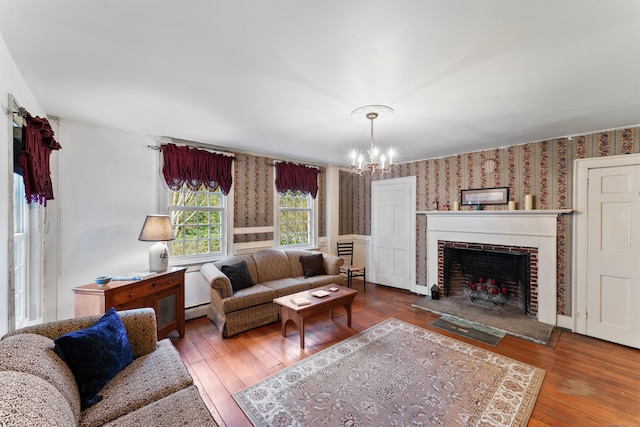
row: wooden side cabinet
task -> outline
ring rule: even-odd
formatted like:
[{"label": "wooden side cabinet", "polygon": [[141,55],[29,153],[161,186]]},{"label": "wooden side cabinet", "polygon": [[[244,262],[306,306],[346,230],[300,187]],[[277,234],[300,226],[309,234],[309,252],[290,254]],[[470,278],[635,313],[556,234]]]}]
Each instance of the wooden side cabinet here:
[{"label": "wooden side cabinet", "polygon": [[131,281],[112,281],[105,285],[89,284],[73,288],[75,304],[75,317],[79,317],[103,314],[112,306],[117,310],[122,310],[145,307],[150,307],[155,310],[158,330],[158,339],[166,338],[170,332],[176,330],[182,338],[185,332],[184,288],[186,268],[171,268],[167,272],[157,273],[141,280]]}]

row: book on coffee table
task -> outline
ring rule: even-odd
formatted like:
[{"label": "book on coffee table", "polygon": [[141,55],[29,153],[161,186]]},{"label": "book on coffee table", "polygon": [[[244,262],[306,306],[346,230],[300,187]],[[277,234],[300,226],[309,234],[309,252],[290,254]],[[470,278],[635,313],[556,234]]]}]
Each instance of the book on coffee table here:
[{"label": "book on coffee table", "polygon": [[326,291],[322,290],[318,290],[313,292],[312,293],[313,296],[321,298],[330,295],[330,293]]},{"label": "book on coffee table", "polygon": [[308,299],[304,297],[294,297],[296,298],[291,298],[291,302],[297,306],[304,306],[312,304],[310,303],[312,302]]}]

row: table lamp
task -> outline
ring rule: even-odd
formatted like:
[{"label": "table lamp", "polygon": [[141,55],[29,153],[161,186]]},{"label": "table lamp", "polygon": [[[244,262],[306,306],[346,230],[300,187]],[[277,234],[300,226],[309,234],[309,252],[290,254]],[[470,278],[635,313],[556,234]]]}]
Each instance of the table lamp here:
[{"label": "table lamp", "polygon": [[162,272],[167,270],[169,262],[169,253],[166,241],[175,240],[175,234],[169,216],[165,215],[147,215],[141,231],[138,240],[156,242],[155,244],[150,247],[149,254],[149,272]]}]

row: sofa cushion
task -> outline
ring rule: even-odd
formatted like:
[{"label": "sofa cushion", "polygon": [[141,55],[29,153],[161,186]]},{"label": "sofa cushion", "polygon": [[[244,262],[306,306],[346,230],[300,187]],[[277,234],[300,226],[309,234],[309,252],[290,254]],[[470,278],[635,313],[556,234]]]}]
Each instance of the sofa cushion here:
[{"label": "sofa cushion", "polygon": [[41,335],[25,333],[11,336],[0,341],[0,371],[14,371],[32,374],[46,381],[56,388],[59,393],[65,398],[77,423],[80,418],[80,397],[77,384],[71,371],[65,362],[54,352],[54,341]]},{"label": "sofa cushion", "polygon": [[311,289],[310,283],[306,282],[301,278],[291,278],[281,279],[269,282],[264,283],[264,286],[268,287],[276,291],[278,297],[284,296],[299,292],[305,291]]},{"label": "sofa cushion", "polygon": [[226,298],[222,301],[222,306],[224,313],[227,313],[267,303],[271,303],[277,296],[276,291],[261,284],[257,284],[251,287],[243,289],[235,293],[232,297]]},{"label": "sofa cushion", "polygon": [[41,378],[27,373],[11,371],[2,371],[0,375],[0,425],[7,426],[75,426],[77,422],[66,400],[53,385]]},{"label": "sofa cushion", "polygon": [[221,267],[221,271],[229,278],[234,294],[238,291],[255,285],[255,284],[249,272],[248,266],[245,260],[240,262],[236,264],[230,265],[225,265]]},{"label": "sofa cushion", "polygon": [[258,272],[258,275],[256,279],[257,283],[263,283],[284,278],[291,277],[291,273],[288,258],[285,252],[281,250],[270,249],[268,250],[263,250],[252,254],[255,261]]},{"label": "sofa cushion", "polygon": [[104,388],[101,392],[103,400],[83,411],[83,415],[80,422],[80,426],[99,426],[111,421],[189,386],[194,383],[172,342],[168,338],[158,342],[158,350],[136,359],[113,378]]},{"label": "sofa cushion", "polygon": [[300,280],[311,288],[315,288],[326,285],[344,285],[344,277],[340,275],[322,275],[320,276],[316,276],[308,278],[300,278]]},{"label": "sofa cushion", "polygon": [[118,372],[133,361],[133,352],[124,325],[113,306],[95,325],[89,328],[68,333],[54,340],[56,353],[68,364],[73,373],[79,388],[82,407],[88,407],[103,399],[98,393]]},{"label": "sofa cushion", "polygon": [[305,278],[326,274],[323,264],[323,255],[320,253],[317,254],[305,255],[300,256],[299,260],[302,265]]},{"label": "sofa cushion", "polygon": [[199,394],[198,390],[194,384],[185,389],[181,390],[132,412],[104,425],[108,427],[151,426],[158,427],[191,426],[196,427],[214,427],[218,426]]}]

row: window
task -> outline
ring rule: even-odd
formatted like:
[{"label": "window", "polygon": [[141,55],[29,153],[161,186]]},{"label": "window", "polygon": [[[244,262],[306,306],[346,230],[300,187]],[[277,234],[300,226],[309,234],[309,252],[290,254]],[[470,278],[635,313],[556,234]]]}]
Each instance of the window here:
[{"label": "window", "polygon": [[278,195],[279,199],[279,241],[281,247],[291,247],[296,246],[307,247],[313,245],[314,239],[314,205],[312,196],[309,193],[293,192],[289,190],[286,193]]},{"label": "window", "polygon": [[29,318],[28,271],[28,255],[29,239],[28,230],[29,222],[28,209],[22,176],[14,173],[13,198],[13,206],[14,234],[13,238],[14,284],[15,291],[14,295],[15,303],[15,328],[20,328],[24,326]]},{"label": "window", "polygon": [[211,191],[203,185],[196,191],[189,190],[184,184],[178,191],[169,190],[169,212],[177,239],[170,243],[171,257],[179,258],[181,262],[198,261],[204,259],[211,259],[211,255],[226,256],[226,198],[218,187],[215,191]]}]

